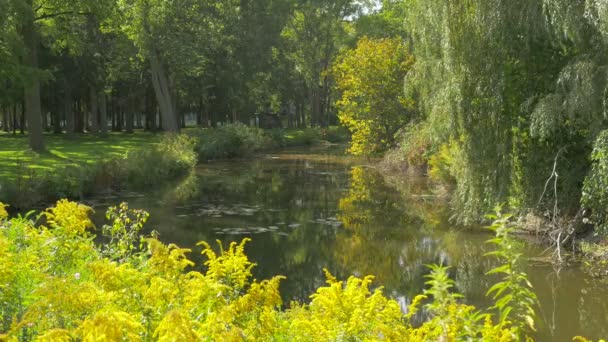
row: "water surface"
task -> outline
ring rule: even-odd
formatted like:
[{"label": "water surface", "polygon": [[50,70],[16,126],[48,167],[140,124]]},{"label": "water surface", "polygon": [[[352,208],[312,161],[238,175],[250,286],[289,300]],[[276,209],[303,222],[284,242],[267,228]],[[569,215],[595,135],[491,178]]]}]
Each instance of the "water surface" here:
[{"label": "water surface", "polygon": [[[265,279],[279,274],[287,277],[280,287],[286,304],[291,299],[306,301],[316,288],[325,284],[322,268],[327,268],[337,277],[376,275],[376,284],[384,286],[385,294],[395,299],[404,307],[423,290],[428,263],[448,264],[459,291],[464,294],[467,302],[482,307],[487,307],[490,303],[484,294],[494,280],[483,275],[496,264],[494,260],[483,255],[492,247],[483,242],[492,236],[483,229],[466,229],[449,224],[447,204],[429,190],[423,179],[408,179],[383,176],[374,169],[376,161],[356,160],[337,155],[329,150],[289,150],[266,155],[258,159],[215,162],[200,166],[195,174],[178,184],[157,192],[120,197],[99,198],[95,201],[99,216],[105,207],[126,199],[132,208],[146,209],[152,214],[147,226],[159,231],[161,240],[200,251],[195,245],[201,239],[213,243],[217,238],[225,244],[248,237],[252,238],[246,249],[248,256],[259,265],[253,270],[256,279]],[[546,341],[571,341],[573,335],[581,335],[595,339],[608,336],[608,286],[585,275],[576,267],[566,268],[557,273],[549,263],[536,261],[542,254],[542,246],[530,246],[525,252],[531,259],[528,274],[541,303],[538,339]]]}]

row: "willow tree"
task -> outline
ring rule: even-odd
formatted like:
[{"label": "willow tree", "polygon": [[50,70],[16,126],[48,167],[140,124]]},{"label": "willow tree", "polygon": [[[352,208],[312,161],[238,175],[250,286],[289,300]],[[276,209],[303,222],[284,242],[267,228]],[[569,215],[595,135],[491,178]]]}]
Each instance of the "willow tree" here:
[{"label": "willow tree", "polygon": [[516,189],[521,188],[521,160],[530,152],[524,134],[519,134],[517,129],[528,130],[529,114],[522,111],[522,105],[533,95],[551,88],[551,80],[559,66],[559,51],[555,51],[547,39],[549,33],[542,2],[525,0],[505,1],[499,0],[445,1],[409,1],[407,24],[412,35],[416,64],[413,72],[408,78],[408,91],[416,92],[420,107],[432,129],[436,144],[452,143],[458,145],[459,159],[453,172],[457,180],[455,203],[463,221],[475,217],[501,202],[520,200]]},{"label": "willow tree", "polygon": [[407,89],[418,96],[420,108],[433,132],[436,145],[451,144],[460,157],[453,162],[452,172],[457,181],[455,204],[463,220],[478,217],[496,204],[507,202],[515,209],[539,207],[564,214],[578,209],[582,180],[589,168],[588,159],[595,136],[606,127],[607,67],[605,59],[608,15],[608,6],[604,1],[536,0],[514,0],[432,1],[412,0],[408,3],[407,26],[412,35],[416,65],[407,82]]}]

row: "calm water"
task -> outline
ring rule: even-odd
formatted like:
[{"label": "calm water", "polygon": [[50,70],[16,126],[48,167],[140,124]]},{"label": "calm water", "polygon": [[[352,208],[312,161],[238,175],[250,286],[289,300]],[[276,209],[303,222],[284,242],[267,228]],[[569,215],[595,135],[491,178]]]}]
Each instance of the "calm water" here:
[{"label": "calm water", "polygon": [[[431,194],[422,180],[384,177],[373,169],[374,162],[357,161],[322,150],[291,150],[269,155],[255,160],[238,160],[205,164],[193,175],[181,183],[159,192],[123,197],[99,198],[95,202],[100,220],[105,207],[126,199],[132,208],[143,208],[152,213],[148,226],[158,231],[162,240],[191,248],[198,254],[197,242],[221,240],[225,244],[247,237],[254,239],[247,246],[248,256],[259,265],[253,271],[258,280],[279,274],[287,276],[280,288],[286,302],[292,299],[304,300],[325,282],[322,270],[325,266],[337,277],[376,275],[376,284],[384,286],[386,294],[405,307],[413,296],[424,290],[424,275],[428,273],[425,264],[442,263],[449,265],[459,291],[465,295],[467,302],[484,307],[489,304],[484,294],[493,280],[483,275],[494,265],[493,260],[483,256],[489,246],[483,242],[491,236],[482,229],[462,229],[448,223],[445,203]],[[532,261],[542,255],[542,247],[531,246],[526,252],[532,259],[528,272],[542,305],[538,339],[545,341],[571,341],[572,336],[583,335],[593,339],[608,336],[608,286],[586,276],[575,267],[563,269],[557,274],[549,264]]]}]

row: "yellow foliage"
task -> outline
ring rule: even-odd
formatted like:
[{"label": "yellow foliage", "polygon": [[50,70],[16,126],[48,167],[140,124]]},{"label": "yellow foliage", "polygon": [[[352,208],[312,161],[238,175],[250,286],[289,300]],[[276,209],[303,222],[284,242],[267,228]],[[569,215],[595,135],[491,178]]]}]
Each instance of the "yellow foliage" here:
[{"label": "yellow foliage", "polygon": [[8,217],[8,212],[6,211],[6,207],[9,205],[6,205],[1,202],[0,203],[0,220],[2,220]]},{"label": "yellow foliage", "polygon": [[403,80],[413,63],[413,57],[408,53],[408,49],[401,39],[397,38],[385,39],[375,39],[362,38],[355,49],[345,51],[341,54],[333,68],[333,74],[336,80],[336,87],[343,96],[336,103],[339,110],[338,116],[340,120],[352,133],[351,145],[349,152],[355,155],[367,155],[382,152],[393,145],[395,133],[412,118],[409,109],[413,104],[413,100],[403,97]]},{"label": "yellow foliage", "polygon": [[[295,341],[358,340],[367,341],[410,341],[453,340],[466,336],[492,341],[507,341],[516,336],[508,325],[496,325],[489,319],[476,325],[466,318],[473,314],[473,307],[453,303],[447,308],[445,316],[433,318],[415,329],[408,322],[417,311],[424,296],[415,297],[405,316],[396,302],[384,296],[380,287],[370,291],[372,276],[362,278],[352,277],[345,281],[338,280],[326,270],[327,286],[321,287],[312,295],[310,304],[292,303],[289,309],[281,311],[280,281],[285,278],[280,276],[259,282],[251,279],[251,269],[255,266],[247,257],[244,250],[247,238],[239,244],[233,243],[225,250],[220,243],[219,254],[203,241],[207,272],[185,271],[195,264],[186,258],[187,250],[149,238],[143,248],[119,260],[108,259],[90,237],[82,236],[91,225],[87,207],[61,200],[55,208],[47,210],[52,228],[35,227],[31,221],[14,218],[7,227],[0,229],[0,277],[0,309],[2,313],[0,325],[10,327],[5,335],[0,335],[2,341],[32,340],[45,341],[137,341],[141,340],[174,341],[257,341],[262,340]],[[366,196],[361,188],[358,195]],[[77,251],[69,254],[69,248]]]},{"label": "yellow foliage", "polygon": [[182,342],[199,341],[200,339],[194,328],[198,324],[196,321],[192,321],[189,315],[179,310],[172,310],[165,316],[154,333],[154,337],[158,339],[158,341],[163,342],[178,341]]},{"label": "yellow foliage", "polygon": [[58,201],[55,207],[47,209],[46,214],[47,219],[50,225],[55,228],[60,228],[69,234],[76,234],[83,235],[87,228],[93,227],[93,224],[88,215],[93,211],[90,207],[63,199]]},{"label": "yellow foliage", "polygon": [[205,247],[202,252],[208,259],[204,265],[208,267],[207,276],[211,279],[227,285],[237,290],[244,288],[248,280],[251,276],[251,270],[256,264],[249,262],[244,250],[245,244],[251,240],[245,237],[240,244],[232,242],[227,250],[224,250],[220,241],[217,241],[221,252],[219,256],[214,252],[210,245],[205,242],[201,242],[197,244]]},{"label": "yellow foliage", "polygon": [[92,319],[85,320],[77,330],[77,334],[86,342],[103,341],[142,341],[140,335],[144,330],[141,324],[125,311],[101,311],[96,313]]},{"label": "yellow foliage", "polygon": [[36,338],[36,342],[69,342],[73,340],[69,330],[63,329],[50,329],[42,335]]}]

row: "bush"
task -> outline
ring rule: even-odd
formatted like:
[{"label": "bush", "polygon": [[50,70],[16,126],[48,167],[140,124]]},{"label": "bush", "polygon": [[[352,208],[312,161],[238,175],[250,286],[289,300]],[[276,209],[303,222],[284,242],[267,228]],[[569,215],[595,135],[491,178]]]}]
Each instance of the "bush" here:
[{"label": "bush", "polygon": [[428,161],[432,146],[431,136],[427,124],[423,123],[418,123],[414,124],[410,124],[400,130],[396,135],[397,147],[387,152],[384,157],[382,163],[385,168],[397,170],[405,170],[422,172],[426,172]]},{"label": "bush", "polygon": [[195,133],[197,139],[196,150],[201,161],[208,160],[227,158],[241,157],[262,149],[272,147],[272,139],[265,135],[263,130],[245,125],[241,123],[235,123],[218,127],[213,129],[199,130]]},{"label": "bush", "polygon": [[591,209],[591,218],[598,232],[604,235],[608,234],[608,130],[604,130],[598,136],[595,142],[591,158],[593,163],[590,171],[584,181],[581,202],[584,207]]},{"label": "bush", "polygon": [[[147,218],[146,212],[130,210],[126,204],[109,209],[107,216],[112,222],[101,230],[108,242],[99,246],[91,232],[90,207],[63,200],[41,214],[46,217],[45,226],[36,226],[30,216],[5,219],[5,212],[0,212],[0,296],[0,340],[160,340],[258,340],[277,341],[392,340],[424,341],[435,340],[462,340],[513,341],[525,336],[532,317],[529,309],[536,299],[527,290],[525,274],[513,270],[514,262],[493,271],[506,275],[499,287],[500,319],[494,323],[490,313],[483,313],[470,306],[461,304],[444,267],[433,266],[424,295],[416,296],[404,316],[397,302],[384,296],[381,288],[370,290],[373,277],[351,277],[345,282],[338,280],[326,271],[327,285],[317,289],[309,304],[293,303],[283,311],[279,287],[281,276],[262,281],[252,280],[251,270],[254,266],[243,251],[248,238],[238,244],[234,242],[218,253],[205,242],[199,243],[206,258],[205,272],[198,271],[187,257],[191,250],[164,244],[153,237],[138,236]],[[493,228],[498,232],[494,241],[500,248],[510,248],[505,221],[501,218]],[[416,327],[411,321],[427,296],[430,300],[423,306],[432,316]],[[512,294],[517,290],[518,303],[503,300]],[[512,257],[513,250],[495,254],[502,258]],[[519,321],[521,312],[524,316],[525,322]]]},{"label": "bush", "polygon": [[125,158],[118,160],[111,161],[109,165],[115,165],[124,172],[124,175],[118,175],[117,180],[124,180],[128,186],[146,186],[156,184],[160,182],[177,178],[185,175],[197,165],[197,155],[195,151],[196,140],[186,135],[181,134],[179,135],[168,135],[163,138],[159,144],[155,145],[151,148],[139,149],[128,152]]}]

